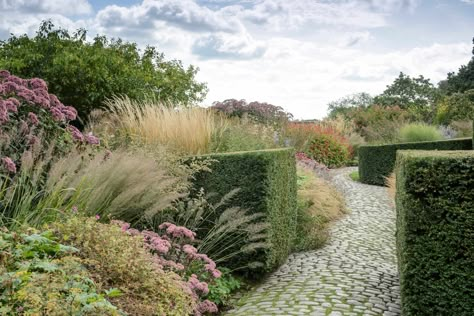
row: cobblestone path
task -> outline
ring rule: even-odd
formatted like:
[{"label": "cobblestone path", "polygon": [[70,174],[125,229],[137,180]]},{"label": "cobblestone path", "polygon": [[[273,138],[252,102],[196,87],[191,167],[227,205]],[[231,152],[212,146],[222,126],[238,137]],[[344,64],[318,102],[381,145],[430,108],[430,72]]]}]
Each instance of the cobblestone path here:
[{"label": "cobblestone path", "polygon": [[367,185],[355,182],[349,179],[348,175],[355,168],[345,168],[332,171],[332,183],[343,193],[350,213],[333,225],[330,231],[331,235],[330,239],[324,247],[315,251],[293,254],[283,266],[269,277],[263,284],[240,300],[235,309],[228,312],[227,315],[332,315],[380,315],[389,316],[400,315],[399,286],[395,250],[395,214],[385,188]]}]

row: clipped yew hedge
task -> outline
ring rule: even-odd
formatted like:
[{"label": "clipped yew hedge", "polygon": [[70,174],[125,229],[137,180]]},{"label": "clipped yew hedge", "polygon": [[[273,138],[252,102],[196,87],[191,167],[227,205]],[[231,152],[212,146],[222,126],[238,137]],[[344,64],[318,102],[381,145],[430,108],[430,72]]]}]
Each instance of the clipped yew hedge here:
[{"label": "clipped yew hedge", "polygon": [[443,315],[471,316],[474,310],[474,151],[455,152],[417,151],[402,151],[397,154],[396,176],[397,180],[396,206],[397,210],[397,252],[400,277],[402,312],[404,316]]},{"label": "clipped yew hedge", "polygon": [[473,149],[473,142],[471,138],[461,138],[459,139],[437,141],[417,142],[380,145],[367,145],[359,147],[358,151],[359,163],[359,176],[362,183],[378,185],[385,185],[385,178],[387,177],[393,172],[395,164],[397,150],[469,150]]},{"label": "clipped yew hedge", "polygon": [[215,203],[220,198],[234,189],[239,188],[240,190],[228,204],[246,209],[251,213],[264,213],[263,221],[269,223],[268,248],[259,250],[249,258],[242,257],[241,260],[258,261],[265,265],[253,270],[252,274],[271,271],[283,263],[289,254],[295,237],[296,228],[297,208],[296,164],[293,149],[274,149],[268,150],[214,154],[198,157],[202,158],[210,158],[215,161],[211,165],[212,172],[202,172],[194,178],[194,191],[203,188],[209,193],[217,193]]}]

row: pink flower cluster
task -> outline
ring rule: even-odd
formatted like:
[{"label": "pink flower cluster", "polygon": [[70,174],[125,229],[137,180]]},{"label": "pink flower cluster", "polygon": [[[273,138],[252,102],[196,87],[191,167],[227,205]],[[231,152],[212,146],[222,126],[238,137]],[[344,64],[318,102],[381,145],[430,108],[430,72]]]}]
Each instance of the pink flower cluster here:
[{"label": "pink flower cluster", "polygon": [[[51,114],[54,120],[60,122],[75,120],[77,116],[77,112],[75,108],[71,106],[64,106],[55,95],[48,93],[48,88],[44,80],[37,78],[29,79],[29,80],[20,78],[10,74],[7,70],[2,70],[0,73],[0,94],[6,97],[10,96],[8,99],[4,100],[0,104],[0,114],[6,108],[11,112],[16,113],[22,101],[30,105],[37,105],[44,109],[48,110]],[[1,123],[5,122],[3,115],[1,118]]]},{"label": "pink flower cluster", "polygon": [[[146,230],[140,231],[130,228],[130,224],[122,221],[115,220],[111,222],[120,227],[122,231],[132,236],[142,236],[144,241],[145,246],[153,256],[153,261],[159,269],[168,270],[175,272],[183,278],[190,275],[186,283],[187,289],[195,300],[199,302],[194,312],[198,316],[207,313],[217,313],[217,307],[214,303],[208,300],[199,301],[201,297],[209,294],[209,287],[208,282],[212,282],[213,279],[221,277],[221,273],[217,268],[215,262],[206,255],[199,253],[197,249],[189,243],[195,240],[196,234],[185,227],[166,222],[158,226],[163,232],[162,236],[155,232]],[[200,275],[199,279],[197,275]]]},{"label": "pink flower cluster", "polygon": [[[48,111],[54,121],[60,124],[66,125],[74,140],[93,145],[99,144],[99,139],[90,133],[88,135],[84,135],[75,127],[68,125],[68,121],[74,121],[77,117],[77,111],[74,107],[63,105],[55,95],[48,93],[48,88],[46,82],[40,78],[24,79],[11,75],[7,70],[0,70],[0,125],[9,122],[13,113],[17,113],[20,106],[33,106],[34,111],[39,108]],[[37,114],[30,111],[27,115],[27,122],[33,126],[39,125],[40,121]]]}]

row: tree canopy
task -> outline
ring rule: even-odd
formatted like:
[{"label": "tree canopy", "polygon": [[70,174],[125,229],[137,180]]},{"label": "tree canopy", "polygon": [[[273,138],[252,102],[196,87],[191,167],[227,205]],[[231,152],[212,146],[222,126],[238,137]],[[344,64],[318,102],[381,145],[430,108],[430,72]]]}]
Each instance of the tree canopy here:
[{"label": "tree canopy", "polygon": [[82,28],[71,34],[67,30],[55,27],[51,21],[43,21],[34,38],[27,35],[12,36],[8,39],[0,42],[0,69],[9,70],[12,74],[27,78],[39,77],[47,82],[50,93],[54,93],[67,105],[74,105],[78,111],[81,118],[85,119],[91,110],[101,107],[105,99],[117,95],[126,95],[133,99],[141,99],[151,97],[164,102],[187,105],[202,102],[207,92],[206,84],[197,82],[195,78],[198,68],[191,66],[185,68],[180,60],[165,60],[164,55],[151,46],[146,47],[143,52],[139,50],[136,43],[126,42],[120,39],[110,39],[98,35],[90,41],[86,40],[87,31]]}]

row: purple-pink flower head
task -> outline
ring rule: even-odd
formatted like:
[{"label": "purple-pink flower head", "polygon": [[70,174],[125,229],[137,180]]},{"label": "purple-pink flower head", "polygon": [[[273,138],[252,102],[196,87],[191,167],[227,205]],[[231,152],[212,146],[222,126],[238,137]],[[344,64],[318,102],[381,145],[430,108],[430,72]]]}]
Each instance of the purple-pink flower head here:
[{"label": "purple-pink flower head", "polygon": [[0,78],[6,78],[10,76],[10,72],[6,70],[0,70]]},{"label": "purple-pink flower head", "polygon": [[5,169],[11,173],[16,173],[16,166],[12,159],[9,157],[4,157],[0,160],[2,160],[3,165]]},{"label": "purple-pink flower head", "polygon": [[6,77],[6,81],[12,82],[17,84],[18,85],[24,86],[26,82],[24,79],[18,77],[13,75],[8,75],[10,76]]},{"label": "purple-pink flower head", "polygon": [[60,122],[60,121],[64,121],[66,118],[65,116],[58,107],[54,107],[50,108],[50,111],[54,120]]},{"label": "purple-pink flower head", "polygon": [[30,86],[34,89],[39,89],[48,90],[47,85],[45,81],[39,78],[33,78],[29,80],[29,82]]},{"label": "purple-pink flower head", "polygon": [[85,137],[87,143],[93,145],[98,145],[100,144],[100,140],[90,132],[89,132]]},{"label": "purple-pink flower head", "polygon": [[15,98],[10,98],[4,101],[7,108],[8,111],[16,113],[18,112],[18,107],[20,106],[20,102]]},{"label": "purple-pink flower head", "polygon": [[59,107],[63,105],[55,95],[51,94],[49,94],[50,103],[52,107]]},{"label": "purple-pink flower head", "polygon": [[95,219],[98,220],[100,220],[100,215],[96,214],[98,215],[95,215]]},{"label": "purple-pink flower head", "polygon": [[4,123],[9,121],[9,117],[7,108],[5,103],[4,102],[0,102],[0,124]]},{"label": "purple-pink flower head", "polygon": [[67,129],[71,134],[72,138],[77,141],[84,141],[84,135],[75,127],[71,125],[70,124],[67,128]]},{"label": "purple-pink flower head", "polygon": [[31,125],[35,126],[39,124],[39,120],[36,114],[32,112],[29,112],[28,115],[28,121],[29,121]]},{"label": "purple-pink flower head", "polygon": [[63,113],[68,120],[75,120],[77,117],[77,111],[74,107],[70,106],[64,106],[60,107],[61,112]]}]

